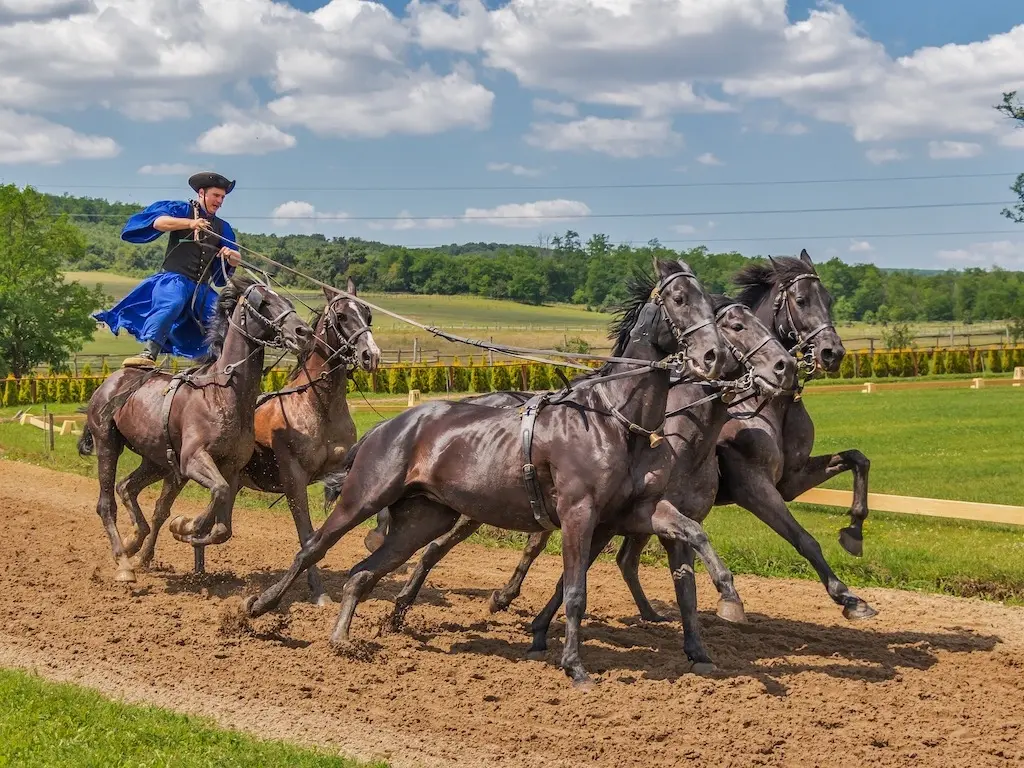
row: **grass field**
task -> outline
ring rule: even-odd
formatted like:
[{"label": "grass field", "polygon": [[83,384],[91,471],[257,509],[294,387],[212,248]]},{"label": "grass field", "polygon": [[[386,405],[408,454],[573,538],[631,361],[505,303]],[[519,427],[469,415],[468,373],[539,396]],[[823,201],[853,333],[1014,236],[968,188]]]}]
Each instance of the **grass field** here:
[{"label": "grass field", "polygon": [[[1024,417],[1024,391],[1010,388],[976,390],[964,389],[887,391],[868,396],[855,392],[812,391],[805,399],[817,429],[816,453],[858,447],[872,460],[870,487],[875,492],[1019,505],[1024,505],[1024,444],[1019,438],[1019,425]],[[1024,528],[872,512],[866,524],[865,558],[855,559],[844,553],[835,541],[838,529],[847,523],[844,509],[793,505],[798,518],[821,543],[835,571],[852,585],[888,586],[1021,601],[1024,595]],[[717,508],[707,521],[708,530],[727,563],[738,573],[807,578],[817,578],[803,559],[750,513],[734,507]],[[78,457],[73,437],[57,437],[57,452],[48,456],[41,430],[0,422],[0,455],[95,477],[95,459]],[[480,542],[517,547],[525,540],[521,535],[492,532],[477,537]],[[243,506],[266,506],[277,497],[243,490],[237,502]],[[361,404],[355,416],[360,433],[381,418]],[[309,490],[316,520],[323,519],[322,487],[315,485]],[[851,488],[851,475],[845,473],[823,487]],[[194,499],[207,499],[205,492],[191,483],[183,494]],[[136,465],[137,458],[127,452],[122,462],[122,473]],[[12,409],[0,409],[0,415],[11,415]],[[557,552],[557,536],[549,546]],[[276,508],[287,515],[283,501]]]},{"label": "grass field", "polygon": [[[41,768],[64,766],[118,766],[129,768],[148,766],[205,767],[278,766],[292,768],[371,768],[366,764],[278,742],[260,741],[248,736],[216,728],[210,720],[177,714],[159,708],[131,706],[110,701],[89,690],[71,685],[50,683],[23,673],[0,669],[0,766],[30,766]],[[373,768],[386,768],[384,763],[374,763]]]}]

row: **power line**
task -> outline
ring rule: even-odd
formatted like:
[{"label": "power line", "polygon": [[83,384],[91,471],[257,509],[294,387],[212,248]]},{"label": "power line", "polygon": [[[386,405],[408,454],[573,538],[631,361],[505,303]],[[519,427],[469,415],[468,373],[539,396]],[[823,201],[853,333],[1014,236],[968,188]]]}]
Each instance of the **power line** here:
[{"label": "power line", "polygon": [[[548,220],[607,219],[757,215],[771,215],[908,210],[1013,205],[1015,201],[973,201],[962,202],[838,207],[789,209],[734,210],[666,212],[596,213],[578,214],[565,213],[557,214],[532,214],[510,215],[483,214],[396,216],[354,216],[329,214],[304,216],[294,215],[232,215],[230,220],[254,220],[297,221],[306,220],[329,221],[479,221],[493,223],[508,220]],[[68,213],[70,218],[124,218],[122,214]]]},{"label": "power line", "polygon": [[[655,189],[803,185],[920,181],[984,178],[1015,177],[1015,173],[1005,172],[921,175],[878,177],[859,177],[803,179],[774,179],[719,181],[583,184],[505,185],[390,186],[297,187],[277,185],[263,186],[246,186],[245,190],[258,191],[342,192],[429,192],[452,191],[506,191],[636,189]],[[174,185],[67,184],[32,185],[40,189],[111,189],[134,190],[162,190]]]}]

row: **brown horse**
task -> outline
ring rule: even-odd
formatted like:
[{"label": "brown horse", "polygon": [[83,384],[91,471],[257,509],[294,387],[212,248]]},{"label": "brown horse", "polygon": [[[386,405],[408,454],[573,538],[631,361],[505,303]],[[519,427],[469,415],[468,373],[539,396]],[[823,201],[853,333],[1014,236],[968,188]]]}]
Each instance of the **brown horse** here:
[{"label": "brown horse", "polygon": [[[673,385],[668,396],[664,436],[672,460],[664,469],[668,476],[663,496],[690,519],[701,522],[714,504],[719,482],[715,449],[719,434],[729,417],[729,402],[740,392],[768,397],[791,395],[796,376],[796,363],[781,343],[762,325],[748,308],[723,296],[715,296],[716,323],[733,354],[722,375],[726,381],[739,381],[734,387],[717,389],[704,383],[683,380]],[[684,650],[698,672],[713,664],[697,630],[696,592],[693,577],[694,549],[682,540],[664,539],[683,622]],[[450,533],[430,543],[411,577],[396,598],[389,626],[398,629],[430,570],[451,549],[478,529],[481,524],[463,515]],[[533,624],[532,654],[546,650],[548,627],[562,601],[561,583],[555,595]],[[532,396],[526,392],[496,392],[472,398],[468,402],[508,407]],[[742,603],[724,594],[717,613],[731,622],[744,620]],[[606,525],[595,534],[591,550],[592,562],[618,530]],[[534,558],[543,550],[551,534],[550,530],[532,534],[529,546]],[[492,611],[495,601],[514,599],[532,559],[524,558],[523,570],[515,584],[516,594],[492,595]],[[646,541],[649,536],[634,537]]]},{"label": "brown horse", "polygon": [[[720,432],[717,466],[721,476],[715,505],[734,503],[746,508],[784,538],[812,564],[833,600],[842,607],[846,619],[870,618],[878,612],[849,590],[828,565],[817,541],[795,520],[786,503],[841,472],[852,470],[854,477],[853,503],[850,510],[851,526],[840,531],[840,543],[851,555],[862,555],[862,524],[867,515],[867,484],[870,461],[856,449],[811,458],[814,437],[814,425],[801,398],[757,397],[732,406],[730,419]],[[837,370],[846,352],[831,320],[831,297],[821,283],[805,249],[798,258],[778,258],[765,265],[754,264],[743,269],[734,280],[742,289],[738,297],[801,358],[804,372]],[[640,556],[650,536],[626,537],[616,560],[644,620],[665,620],[656,613],[643,592],[638,576]],[[548,535],[539,533],[530,539],[510,582],[491,596],[491,611],[505,610],[518,594],[529,567],[544,548]],[[378,527],[387,525],[386,515]]]},{"label": "brown horse", "polygon": [[[367,306],[337,292],[324,289],[326,308],[311,320],[314,331],[314,343],[307,356],[301,356],[282,390],[259,395],[255,415],[255,450],[240,475],[240,485],[255,490],[285,494],[302,544],[312,535],[313,528],[309,514],[307,486],[336,472],[357,435],[346,398],[349,369],[356,364],[371,372],[379,365],[380,353],[371,333],[372,314]],[[171,505],[183,486],[176,485],[168,488],[154,514],[152,528],[135,560],[141,566],[148,566],[152,560],[157,537],[170,512]],[[323,605],[329,603],[316,568],[307,573],[313,602]],[[358,294],[354,282],[349,278],[346,291],[353,296]],[[117,488],[123,494],[128,487],[123,481]]]},{"label": "brown horse", "polygon": [[[716,378],[728,352],[715,324],[710,299],[690,269],[682,262],[656,262],[660,279],[651,301],[623,321],[625,354],[652,364],[611,363],[545,406],[543,401],[529,404],[522,416],[514,410],[456,402],[431,402],[404,412],[362,438],[349,452],[341,498],[329,517],[302,548],[284,577],[258,597],[246,600],[246,613],[257,617],[274,607],[302,570],[319,561],[344,534],[386,506],[391,509],[393,537],[350,572],[331,642],[346,643],[355,607],[381,577],[407,560],[414,552],[451,527],[460,514],[504,528],[528,532],[559,526],[563,533],[563,560],[567,583],[567,636],[561,666],[578,685],[590,684],[580,656],[580,624],[586,601],[586,578],[591,542],[598,526],[619,519],[635,533],[645,532],[684,539],[694,545],[722,590],[730,591],[731,576],[699,527],[658,496],[657,469],[668,455],[664,446],[649,438],[663,423],[670,375],[664,366],[680,357],[698,376]],[[422,495],[438,504],[424,515],[406,516],[403,502]]]},{"label": "brown horse", "polygon": [[[231,537],[231,514],[240,474],[254,448],[254,411],[260,391],[265,350],[267,346],[284,347],[303,355],[313,342],[313,330],[296,315],[293,305],[267,286],[242,276],[234,278],[219,295],[216,317],[208,330],[209,352],[190,370],[174,375],[158,370],[123,369],[110,375],[92,396],[87,408],[87,422],[77,448],[83,457],[97,451],[100,491],[97,509],[107,531],[117,569],[115,581],[135,582],[133,567],[129,560],[152,533],[136,500],[142,489],[160,480],[165,481],[156,512],[166,517],[177,494],[190,478],[211,491],[211,503],[196,521],[178,519],[170,526],[178,539],[196,546],[196,567],[202,569],[201,546],[225,543]],[[135,533],[125,542],[116,528],[115,480],[118,462],[125,446],[142,457],[141,465],[121,483],[118,490],[132,517]]]}]

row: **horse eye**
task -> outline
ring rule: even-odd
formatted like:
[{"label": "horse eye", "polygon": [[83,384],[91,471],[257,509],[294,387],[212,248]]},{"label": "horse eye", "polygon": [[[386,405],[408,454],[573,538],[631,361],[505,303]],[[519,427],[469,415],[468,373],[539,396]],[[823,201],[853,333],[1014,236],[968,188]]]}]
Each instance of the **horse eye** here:
[{"label": "horse eye", "polygon": [[680,295],[677,295],[673,297],[673,302],[678,306],[680,306],[684,304],[684,297]]},{"label": "horse eye", "polygon": [[804,307],[806,304],[806,300],[803,296],[798,296],[796,299],[796,303],[798,307]]},{"label": "horse eye", "polygon": [[738,323],[735,323],[731,326],[733,331],[739,332],[743,330],[744,330],[744,325],[743,327],[742,323],[736,322]]}]

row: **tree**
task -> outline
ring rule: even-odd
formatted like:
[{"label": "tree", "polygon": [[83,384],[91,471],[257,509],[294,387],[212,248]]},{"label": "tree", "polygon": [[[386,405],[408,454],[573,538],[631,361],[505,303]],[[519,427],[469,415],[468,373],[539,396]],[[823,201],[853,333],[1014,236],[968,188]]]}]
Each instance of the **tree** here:
[{"label": "tree", "polygon": [[93,337],[97,323],[90,315],[106,302],[107,298],[99,288],[89,289],[76,282],[66,282],[61,271],[66,259],[80,258],[85,249],[84,238],[65,216],[54,217],[46,197],[29,187],[22,190],[13,185],[2,185],[0,189],[0,375],[11,373],[20,379],[38,365],[46,364],[55,369],[65,369],[70,356]]},{"label": "tree", "polygon": [[[1003,93],[1003,103],[995,106],[996,110],[1019,123],[1019,127],[1024,127],[1024,107],[1017,97],[1017,91]],[[1010,208],[1003,209],[1002,214],[1016,223],[1024,223],[1024,172],[1017,177],[1015,182],[1010,188],[1019,198],[1021,202]]]}]

